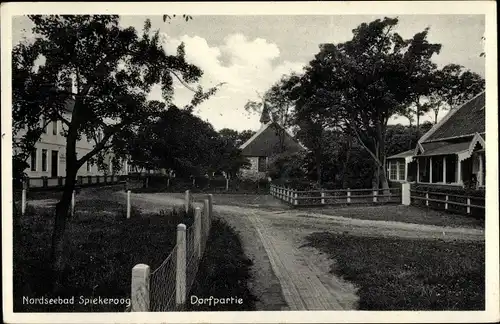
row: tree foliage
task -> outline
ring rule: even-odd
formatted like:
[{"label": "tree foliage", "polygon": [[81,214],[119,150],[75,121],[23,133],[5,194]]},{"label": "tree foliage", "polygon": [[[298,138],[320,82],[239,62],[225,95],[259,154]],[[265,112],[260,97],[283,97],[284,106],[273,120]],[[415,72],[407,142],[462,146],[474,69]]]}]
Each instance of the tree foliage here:
[{"label": "tree foliage", "polygon": [[[39,138],[46,122],[56,118],[63,123],[66,140],[66,181],[61,201],[57,204],[53,240],[54,269],[61,274],[63,267],[64,234],[71,196],[75,185],[77,171],[84,163],[113,148],[114,154],[125,154],[125,139],[138,128],[149,124],[165,107],[164,103],[147,100],[148,95],[154,85],[160,84],[163,98],[167,103],[172,101],[175,79],[194,91],[192,101],[184,108],[190,110],[208,98],[216,91],[217,87],[205,91],[200,87],[192,88],[203,74],[201,69],[185,60],[184,44],[180,45],[175,53],[166,53],[161,43],[159,32],[151,32],[151,22],[147,19],[141,32],[131,27],[125,28],[119,26],[119,17],[115,15],[80,15],[76,16],[60,15],[32,15],[34,40],[15,45],[13,51],[13,124],[14,134],[21,135],[14,144],[14,150],[24,158]],[[77,140],[86,140],[95,142],[94,149],[77,158],[76,146]],[[75,87],[68,87],[72,79]],[[45,63],[38,65],[40,58]]]},{"label": "tree foliage", "polygon": [[247,160],[241,154],[238,143],[240,134],[236,131],[228,129],[224,129],[219,132],[215,131],[211,124],[194,115],[189,111],[180,109],[173,105],[160,114],[158,119],[147,128],[142,128],[133,136],[128,148],[132,164],[147,169],[163,169],[174,171],[176,175],[187,177],[192,176],[210,175],[214,172],[224,172],[235,177],[239,169],[248,165]]},{"label": "tree foliage", "polygon": [[426,84],[434,67],[431,58],[440,51],[441,45],[427,42],[428,28],[406,40],[394,30],[398,23],[398,18],[384,18],[360,25],[354,30],[352,40],[338,44],[322,44],[319,52],[306,68],[306,86],[316,99],[311,103],[306,94],[303,105],[310,107],[310,111],[304,115],[306,120],[326,118],[329,125],[333,127],[341,127],[356,137],[358,143],[362,145],[372,158],[375,173],[374,186],[388,187],[385,175],[385,143],[388,120],[395,115],[404,115],[416,96],[427,93],[428,89]]}]

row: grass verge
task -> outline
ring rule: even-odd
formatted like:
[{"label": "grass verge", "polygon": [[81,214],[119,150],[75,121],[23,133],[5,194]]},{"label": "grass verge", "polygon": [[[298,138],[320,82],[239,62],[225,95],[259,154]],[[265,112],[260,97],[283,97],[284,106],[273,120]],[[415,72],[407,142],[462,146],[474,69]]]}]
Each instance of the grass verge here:
[{"label": "grass verge", "polygon": [[[252,261],[245,256],[239,236],[232,227],[222,220],[215,218],[212,222],[212,226],[204,254],[200,264],[196,278],[191,291],[188,296],[186,308],[189,311],[248,311],[255,310],[256,297],[252,294],[248,286],[249,281],[251,277],[250,272]],[[209,298],[213,296],[211,304],[206,303],[201,304],[196,300]],[[219,304],[214,306],[213,300],[219,300]],[[226,299],[232,297],[234,302],[230,302]],[[241,303],[236,301],[241,298]]]},{"label": "grass verge", "polygon": [[354,283],[359,289],[358,294],[360,298],[359,306],[360,310],[485,310],[485,247],[483,243],[477,243],[435,240],[414,240],[390,238],[360,237],[348,235],[336,235],[329,233],[314,233],[307,237],[308,246],[313,246],[326,253],[336,261],[332,271],[345,279]]},{"label": "grass verge", "polygon": [[457,214],[453,214],[422,207],[398,205],[384,205],[380,206],[365,206],[333,207],[310,209],[311,212],[316,212],[329,215],[340,216],[359,219],[391,221],[429,225],[457,227],[484,228],[484,219],[478,218],[471,216]]},{"label": "grass verge", "polygon": [[[13,262],[14,312],[122,312],[127,305],[79,305],[80,296],[87,298],[97,297],[108,298],[128,298],[130,293],[131,269],[135,264],[144,263],[155,269],[165,258],[175,245],[177,224],[184,223],[188,226],[192,223],[192,214],[187,215],[183,212],[178,211],[156,214],[141,214],[139,210],[133,208],[130,220],[125,218],[125,208],[123,204],[103,199],[91,199],[78,201],[76,218],[70,220],[67,227],[67,269],[64,274],[63,290],[52,293],[49,286],[51,275],[49,258],[50,256],[51,234],[53,224],[52,209],[32,208],[23,218],[16,214],[17,220],[14,232],[14,257]],[[73,305],[51,305],[27,304],[22,298],[58,297],[65,298],[76,297]]]}]

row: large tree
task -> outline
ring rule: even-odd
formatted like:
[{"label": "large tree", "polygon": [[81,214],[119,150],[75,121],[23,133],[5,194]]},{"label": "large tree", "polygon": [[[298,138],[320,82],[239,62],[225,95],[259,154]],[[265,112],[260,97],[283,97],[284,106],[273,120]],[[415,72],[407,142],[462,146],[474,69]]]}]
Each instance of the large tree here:
[{"label": "large tree", "polygon": [[371,156],[375,175],[373,185],[377,187],[388,188],[388,183],[385,172],[385,160],[386,154],[385,143],[388,120],[395,115],[402,115],[418,93],[423,92],[420,88],[415,88],[415,84],[427,78],[432,69],[431,57],[439,52],[440,45],[427,42],[428,28],[409,39],[404,39],[394,31],[399,19],[385,18],[359,25],[353,32],[353,38],[345,43],[337,44],[323,44],[307,72],[313,76],[315,86],[329,102],[330,107],[328,114],[347,127]]},{"label": "large tree", "polygon": [[[174,79],[192,89],[189,85],[198,81],[203,74],[199,68],[185,61],[184,45],[180,45],[175,53],[166,53],[160,41],[159,32],[152,32],[149,20],[145,22],[143,31],[139,32],[132,27],[122,28],[119,24],[119,17],[114,15],[42,16],[32,14],[34,41],[17,44],[13,50],[13,132],[24,129],[25,133],[15,145],[15,152],[27,156],[40,136],[44,126],[40,121],[60,120],[64,124],[66,140],[66,180],[61,200],[57,203],[52,241],[52,253],[55,288],[60,284],[59,277],[65,267],[64,251],[66,244],[65,230],[72,193],[75,187],[77,170],[85,163],[106,150],[113,149],[115,154],[126,153],[118,151],[124,147],[123,139],[141,125],[145,125],[165,108],[163,103],[147,101],[148,95],[154,85],[160,84],[164,101],[170,102],[174,95]],[[190,110],[214,93],[216,87],[205,92],[198,86],[190,104],[184,108]],[[86,154],[77,158],[76,143],[83,138],[96,142],[94,148]],[[73,91],[67,85],[72,78],[76,82]],[[71,102],[70,116],[66,115],[68,102]],[[37,66],[40,59],[45,62]]]},{"label": "large tree", "polygon": [[447,110],[456,108],[474,97],[474,96],[485,90],[485,81],[483,77],[478,74],[466,69],[462,66],[457,64],[448,64],[435,73],[434,89],[432,93],[429,97],[429,105],[434,113],[434,123],[437,123],[437,120],[440,110]]}]

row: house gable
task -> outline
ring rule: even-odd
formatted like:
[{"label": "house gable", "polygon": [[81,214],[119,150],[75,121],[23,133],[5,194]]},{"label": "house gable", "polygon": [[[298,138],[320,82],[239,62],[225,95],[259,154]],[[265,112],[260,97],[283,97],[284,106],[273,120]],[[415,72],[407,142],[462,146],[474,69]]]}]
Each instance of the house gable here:
[{"label": "house gable", "polygon": [[278,150],[280,142],[279,131],[284,131],[284,143],[285,149],[289,152],[298,152],[305,149],[291,134],[286,131],[278,124],[273,122],[270,122],[265,126],[240,147],[243,156],[270,156]]},{"label": "house gable", "polygon": [[485,113],[484,109],[485,105],[485,92],[482,92],[470,100],[459,107],[450,111],[444,118],[427,132],[419,141],[420,143],[432,141],[438,141],[452,138],[467,137],[472,137],[476,133],[485,133]]}]

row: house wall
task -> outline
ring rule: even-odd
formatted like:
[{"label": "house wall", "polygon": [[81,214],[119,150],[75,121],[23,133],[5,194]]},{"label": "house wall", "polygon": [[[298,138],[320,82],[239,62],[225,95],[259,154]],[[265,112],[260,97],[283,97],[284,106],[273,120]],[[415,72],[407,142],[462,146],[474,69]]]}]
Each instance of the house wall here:
[{"label": "house wall", "polygon": [[250,165],[249,169],[242,169],[241,172],[241,177],[247,179],[251,179],[256,180],[263,179],[267,176],[265,172],[259,172],[258,169],[258,162],[259,158],[257,157],[247,157],[250,163]]},{"label": "house wall", "polygon": [[[64,126],[60,120],[56,123],[52,122],[47,125],[45,133],[42,134],[40,140],[35,144],[36,156],[36,166],[34,171],[31,167],[32,160],[30,156],[26,162],[30,165],[25,171],[29,178],[42,177],[52,177],[52,166],[54,162],[57,166],[57,176],[66,176],[66,137],[61,134]],[[113,170],[109,164],[107,170],[98,170],[97,164],[91,165],[88,170],[86,162],[78,171],[77,175],[81,176],[98,175],[111,174]],[[78,157],[82,157],[93,149],[94,145],[94,141],[87,140],[84,135],[81,140],[77,141],[76,145],[76,149]],[[42,154],[43,150],[47,150],[47,166],[46,171],[43,171],[42,164]],[[121,170],[114,171],[116,175],[127,174],[127,166],[125,162]],[[57,161],[53,161],[52,151],[57,151]],[[108,155],[106,159],[108,165],[113,155]],[[22,136],[24,132],[20,131],[18,136]],[[64,117],[70,119],[69,113]],[[54,136],[54,126],[56,133]]]}]

